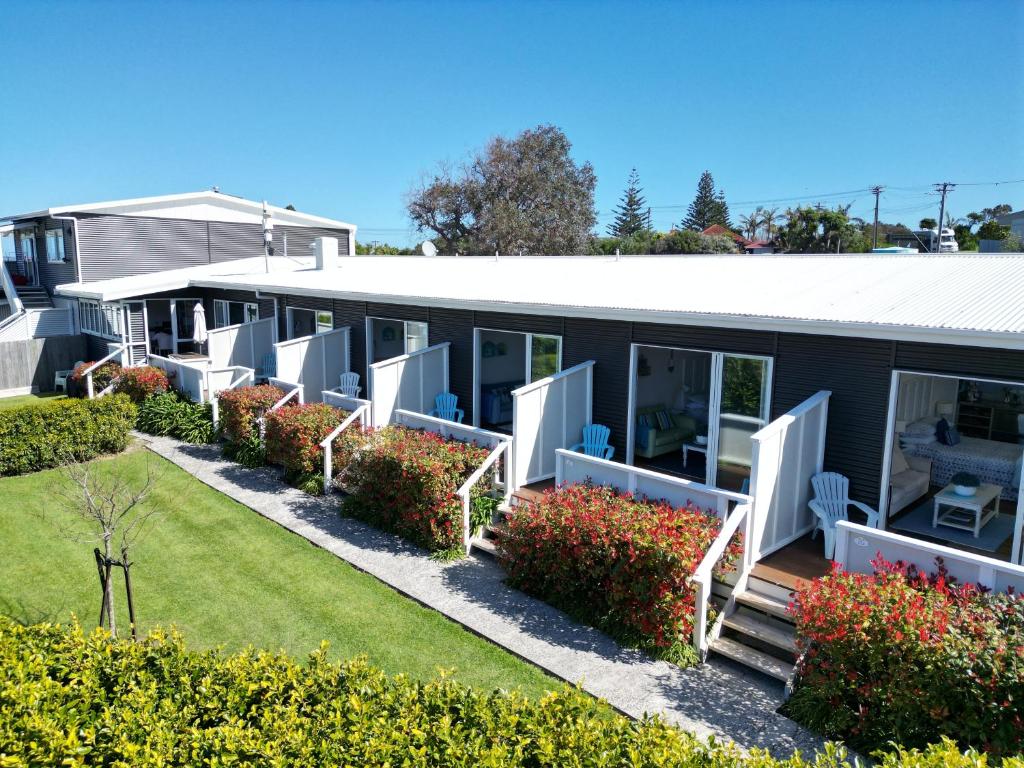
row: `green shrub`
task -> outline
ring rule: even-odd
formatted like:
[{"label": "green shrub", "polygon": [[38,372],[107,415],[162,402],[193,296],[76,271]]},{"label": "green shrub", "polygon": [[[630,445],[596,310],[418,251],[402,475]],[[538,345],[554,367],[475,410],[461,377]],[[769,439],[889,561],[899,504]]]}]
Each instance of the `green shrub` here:
[{"label": "green shrub", "polygon": [[[509,516],[505,534],[498,541],[499,559],[508,574],[509,584],[544,600],[628,644],[679,664],[694,664],[697,660],[692,645],[696,593],[689,581],[720,531],[720,522],[712,511],[702,510],[691,504],[682,509],[625,495],[607,487],[579,483],[547,492],[536,504],[521,505]],[[731,543],[717,573],[733,571],[731,563],[741,552],[739,535]]]},{"label": "green shrub", "polygon": [[114,391],[126,394],[136,403],[140,403],[148,397],[168,391],[169,385],[166,373],[161,369],[151,366],[140,366],[123,369],[115,382]]},{"label": "green shrub", "polygon": [[[92,373],[94,393],[99,394],[117,378],[123,370],[120,364],[114,361],[110,361],[101,365]],[[73,386],[75,396],[82,398],[87,397],[87,377],[84,372],[96,363],[88,361],[76,366],[71,375],[70,380]]]},{"label": "green shrub", "polygon": [[265,447],[258,433],[254,433],[237,442],[225,441],[223,448],[223,455],[227,458],[249,468],[257,468],[265,466],[267,462],[267,456]]},{"label": "green shrub", "polygon": [[85,461],[102,454],[122,452],[128,444],[130,430],[135,426],[136,407],[126,395],[110,395],[92,400],[63,399],[0,411],[0,475],[16,475],[57,466],[66,461]]},{"label": "green shrub", "polygon": [[[295,404],[286,405],[275,411],[267,413],[265,417],[265,443],[268,461],[283,466],[287,480],[294,484],[318,472],[322,474],[323,450],[319,444],[350,414],[324,403]],[[352,451],[362,441],[361,432],[356,425],[351,425],[332,442],[332,465],[336,470],[345,466]]]},{"label": "green shrub", "polygon": [[[454,553],[462,549],[462,504],[457,492],[464,481],[483,463],[489,452],[486,448],[453,440],[447,440],[434,433],[419,431],[393,425],[374,432],[369,439],[363,438],[360,449],[354,453],[345,470],[343,484],[347,493],[342,506],[343,513],[385,530],[389,530],[434,553]],[[473,495],[482,495],[490,489],[485,481],[474,486]]]},{"label": "green shrub", "polygon": [[[24,626],[0,616],[0,764],[5,766],[66,765],[159,766],[225,765],[296,766],[616,766],[702,768],[838,768],[851,765],[834,745],[812,763],[798,757],[780,761],[758,750],[746,756],[733,746],[706,742],[652,717],[637,721],[612,713],[584,694],[568,687],[534,702],[515,692],[480,692],[445,677],[422,683],[401,676],[389,677],[360,659],[340,664],[329,662],[323,647],[301,665],[284,655],[250,649],[231,656],[187,650],[179,636],[155,632],[141,642],[112,641],[100,629],[86,636],[80,628],[48,625]],[[963,756],[946,743],[922,753],[897,753],[881,759],[883,768],[981,768],[978,755]],[[1021,760],[1005,762],[1006,768],[1021,768]]]},{"label": "green shrub", "polygon": [[857,748],[871,751],[893,741],[909,746],[923,746],[945,735],[965,747],[971,746],[998,755],[1019,753],[1024,745],[1024,599],[1009,595],[984,592],[969,584],[952,584],[940,564],[937,574],[926,575],[911,566],[878,560],[873,575],[836,571],[801,590],[793,608],[802,657],[798,669],[798,682],[787,707],[790,715],[829,737],[842,737]]},{"label": "green shrub", "polygon": [[140,431],[155,435],[170,436],[190,443],[201,444],[213,442],[216,436],[212,418],[212,408],[207,404],[193,403],[176,392],[172,391],[146,398],[139,406],[137,427]]}]

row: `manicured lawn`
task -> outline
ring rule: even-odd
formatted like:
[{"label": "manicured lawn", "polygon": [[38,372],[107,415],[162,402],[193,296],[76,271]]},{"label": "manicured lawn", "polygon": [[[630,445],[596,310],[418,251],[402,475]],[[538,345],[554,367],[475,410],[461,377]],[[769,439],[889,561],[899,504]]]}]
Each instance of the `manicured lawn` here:
[{"label": "manicured lawn", "polygon": [[60,393],[42,393],[38,394],[19,395],[0,398],[0,410],[34,404],[39,404],[54,399],[59,399],[65,396]]},{"label": "manicured lawn", "polygon": [[[223,645],[232,650],[251,644],[303,656],[327,639],[336,659],[366,654],[372,663],[393,674],[402,672],[417,678],[433,677],[438,667],[456,668],[456,679],[489,689],[517,687],[533,697],[559,687],[560,683],[436,613],[417,604],[203,484],[170,463],[140,448],[120,456],[97,460],[103,470],[144,478],[147,461],[161,476],[148,502],[165,510],[142,537],[134,552],[132,575],[135,603],[142,627],[177,625],[193,648]],[[0,611],[24,622],[66,621],[75,613],[85,627],[93,627],[98,617],[99,589],[91,542],[73,542],[58,534],[58,519],[70,520],[54,500],[53,485],[62,479],[57,470],[0,480]],[[127,620],[122,581],[118,578],[119,623]]]}]

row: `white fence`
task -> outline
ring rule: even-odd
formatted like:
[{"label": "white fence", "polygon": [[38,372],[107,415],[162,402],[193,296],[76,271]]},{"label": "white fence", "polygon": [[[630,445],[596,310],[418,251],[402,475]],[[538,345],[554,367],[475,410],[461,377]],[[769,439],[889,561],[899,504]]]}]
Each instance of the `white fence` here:
[{"label": "white fence", "polygon": [[513,447],[513,483],[515,488],[556,475],[556,450],[566,448],[581,441],[583,427],[591,422],[593,390],[593,361],[587,361],[552,376],[513,390],[513,433],[515,440]]},{"label": "white fence", "polygon": [[261,368],[263,356],[274,351],[276,337],[276,318],[268,318],[259,321],[230,326],[209,331],[208,336],[208,353],[214,368],[222,368],[232,366],[241,366],[253,369]]},{"label": "white fence", "polygon": [[202,403],[207,401],[209,390],[207,376],[210,363],[206,360],[193,361],[177,360],[150,354],[148,358],[149,365],[159,368],[165,371],[172,387],[188,396],[193,402]]},{"label": "white fence", "polygon": [[69,308],[47,308],[45,309],[26,309],[19,314],[12,314],[6,321],[0,331],[0,341],[9,341],[70,335],[74,334],[74,317],[73,310]]},{"label": "white fence", "polygon": [[338,385],[340,374],[350,371],[350,327],[345,327],[328,332],[277,343],[273,345],[276,357],[276,378],[289,382],[294,382],[303,388],[305,402],[320,402],[321,392]]},{"label": "white fence", "polygon": [[1024,594],[1024,567],[992,558],[971,553],[846,521],[837,523],[835,561],[849,572],[872,573],[874,569],[870,562],[879,555],[890,562],[901,561],[915,565],[924,572],[936,571],[935,557],[941,557],[950,574],[958,581],[978,584],[998,592],[1006,592],[1012,587],[1016,595]]},{"label": "white fence", "polygon": [[372,422],[374,427],[381,427],[393,421],[395,411],[399,409],[425,414],[433,409],[436,396],[449,389],[449,342],[439,344],[370,365],[369,393],[373,406]]},{"label": "white fence", "polygon": [[[369,400],[344,395],[336,390],[325,390],[321,392],[321,401],[327,404],[350,412],[363,407],[371,408],[372,404]],[[367,426],[369,426],[369,420],[367,420]]]},{"label": "white fence", "polygon": [[[287,393],[299,403],[304,403],[304,388],[300,384],[282,379],[282,378],[271,377],[267,380],[270,385],[275,386]],[[284,401],[279,402],[269,410],[274,410],[282,405]]]},{"label": "white fence", "polygon": [[557,485],[591,482],[596,485],[611,486],[621,491],[656,500],[664,500],[678,508],[691,503],[704,510],[712,510],[722,521],[727,517],[730,503],[749,504],[753,501],[749,496],[709,486],[693,481],[656,472],[563,449],[555,450],[556,468],[555,477]]},{"label": "white fence", "polygon": [[754,444],[750,490],[754,500],[754,516],[755,560],[760,558],[799,538],[814,528],[814,517],[808,506],[811,493],[811,477],[823,470],[828,408],[830,391],[821,391],[751,436]]},{"label": "white fence", "polygon": [[400,409],[396,409],[393,414],[394,423],[414,429],[421,429],[439,434],[443,437],[459,440],[463,442],[474,443],[489,448],[493,448],[502,443],[513,441],[509,435],[490,431],[481,428],[454,422],[420,413]]}]

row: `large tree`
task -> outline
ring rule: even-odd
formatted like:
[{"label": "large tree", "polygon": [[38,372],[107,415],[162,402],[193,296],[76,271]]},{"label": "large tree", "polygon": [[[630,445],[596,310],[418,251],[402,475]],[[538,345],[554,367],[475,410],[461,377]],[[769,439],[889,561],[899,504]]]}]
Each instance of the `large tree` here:
[{"label": "large tree", "polygon": [[589,162],[577,165],[570,156],[571,144],[563,132],[555,126],[543,125],[523,132],[513,139],[499,137],[492,140],[456,173],[446,166],[409,192],[406,209],[419,231],[431,233],[442,252],[487,253],[575,254],[586,252],[596,219],[593,197],[597,179]]},{"label": "large tree", "polygon": [[619,204],[615,209],[615,219],[608,229],[608,233],[611,237],[622,238],[627,238],[649,229],[649,214],[639,181],[637,172],[635,168],[631,171],[626,187]]},{"label": "large tree", "polygon": [[849,219],[849,206],[839,206],[834,209],[828,209],[808,206],[788,210],[786,223],[779,232],[778,242],[784,252],[807,253],[862,252],[868,250],[868,242],[856,221]]},{"label": "large tree", "polygon": [[716,190],[712,175],[709,171],[705,170],[700,177],[695,198],[688,208],[688,212],[682,223],[682,228],[697,231],[701,231],[714,224],[718,224],[729,229],[732,228],[728,206],[725,200],[724,193],[720,190]]}]

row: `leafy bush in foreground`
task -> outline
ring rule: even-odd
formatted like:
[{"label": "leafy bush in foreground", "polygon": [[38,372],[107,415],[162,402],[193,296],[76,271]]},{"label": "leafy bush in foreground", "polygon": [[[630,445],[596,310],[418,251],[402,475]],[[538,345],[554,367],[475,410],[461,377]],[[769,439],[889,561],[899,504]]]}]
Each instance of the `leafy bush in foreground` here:
[{"label": "leafy bush in foreground", "polygon": [[922,746],[944,735],[960,744],[1003,755],[1018,753],[1024,744],[1024,600],[1005,594],[984,593],[971,584],[951,584],[939,561],[939,571],[932,575],[878,559],[874,576],[837,570],[800,591],[792,610],[796,619],[798,643],[804,655],[798,669],[799,681],[787,708],[792,716],[829,737],[842,737],[860,749],[877,749],[891,740],[909,746]]},{"label": "leafy bush in foreground", "polygon": [[216,435],[212,419],[212,410],[209,404],[193,403],[176,392],[172,391],[146,398],[140,403],[137,424],[138,429],[149,434],[174,437],[188,443],[200,444],[213,442]]},{"label": "leafy bush in foreground", "polygon": [[[92,372],[94,393],[99,394],[121,374],[123,369],[119,363],[112,361],[103,364]],[[70,378],[74,386],[74,395],[81,398],[87,397],[87,377],[84,372],[96,363],[90,361],[80,363],[74,369]]]},{"label": "leafy bush in foreground", "polygon": [[139,403],[148,397],[169,391],[169,384],[167,376],[162,369],[147,365],[122,369],[116,380],[114,391],[128,395],[134,402]]},{"label": "leafy bush in foreground", "polygon": [[257,420],[279,400],[286,394],[277,386],[265,385],[246,386],[221,391],[218,396],[220,427],[226,438],[233,442],[240,442],[251,436],[257,430]]},{"label": "leafy bush in foreground", "polygon": [[111,395],[92,400],[62,399],[0,411],[0,475],[16,475],[57,466],[66,461],[86,461],[102,454],[122,452],[125,448],[136,419],[136,407],[126,395]]},{"label": "leafy bush in foreground", "polygon": [[[142,642],[112,641],[100,629],[87,636],[78,627],[24,626],[0,616],[0,763],[6,766],[61,765],[161,766],[242,765],[360,766],[365,765],[532,766],[676,766],[680,768],[836,768],[850,765],[834,746],[812,763],[798,757],[780,761],[758,751],[746,756],[730,745],[709,745],[654,718],[635,721],[609,712],[584,694],[568,687],[534,702],[516,693],[475,691],[444,677],[423,684],[401,676],[391,678],[360,660],[339,664],[329,662],[323,647],[301,665],[284,655],[251,650],[230,656],[186,650],[180,637],[155,632]],[[961,756],[949,743],[923,753],[893,754],[880,761],[883,768],[981,768],[977,755]],[[1019,759],[1005,765],[1021,768]]]},{"label": "leafy bush in foreground", "polygon": [[[498,541],[499,555],[511,585],[536,596],[628,643],[679,663],[696,663],[691,644],[696,595],[688,582],[721,528],[716,515],[693,506],[674,508],[665,502],[651,502],[625,495],[606,487],[580,484],[548,491],[538,503],[518,506],[508,520],[507,531]],[[739,537],[727,550],[723,571],[731,570],[730,563],[739,553]]]},{"label": "leafy bush in foreground", "polygon": [[[284,467],[286,478],[289,482],[302,485],[305,479],[320,472],[319,486],[312,482],[309,487],[322,491],[323,450],[319,444],[350,414],[324,403],[287,404],[276,411],[268,413],[265,418],[265,440],[267,460]],[[353,424],[332,442],[332,463],[334,471],[338,471],[346,465],[353,450],[363,440],[361,431]]]}]

